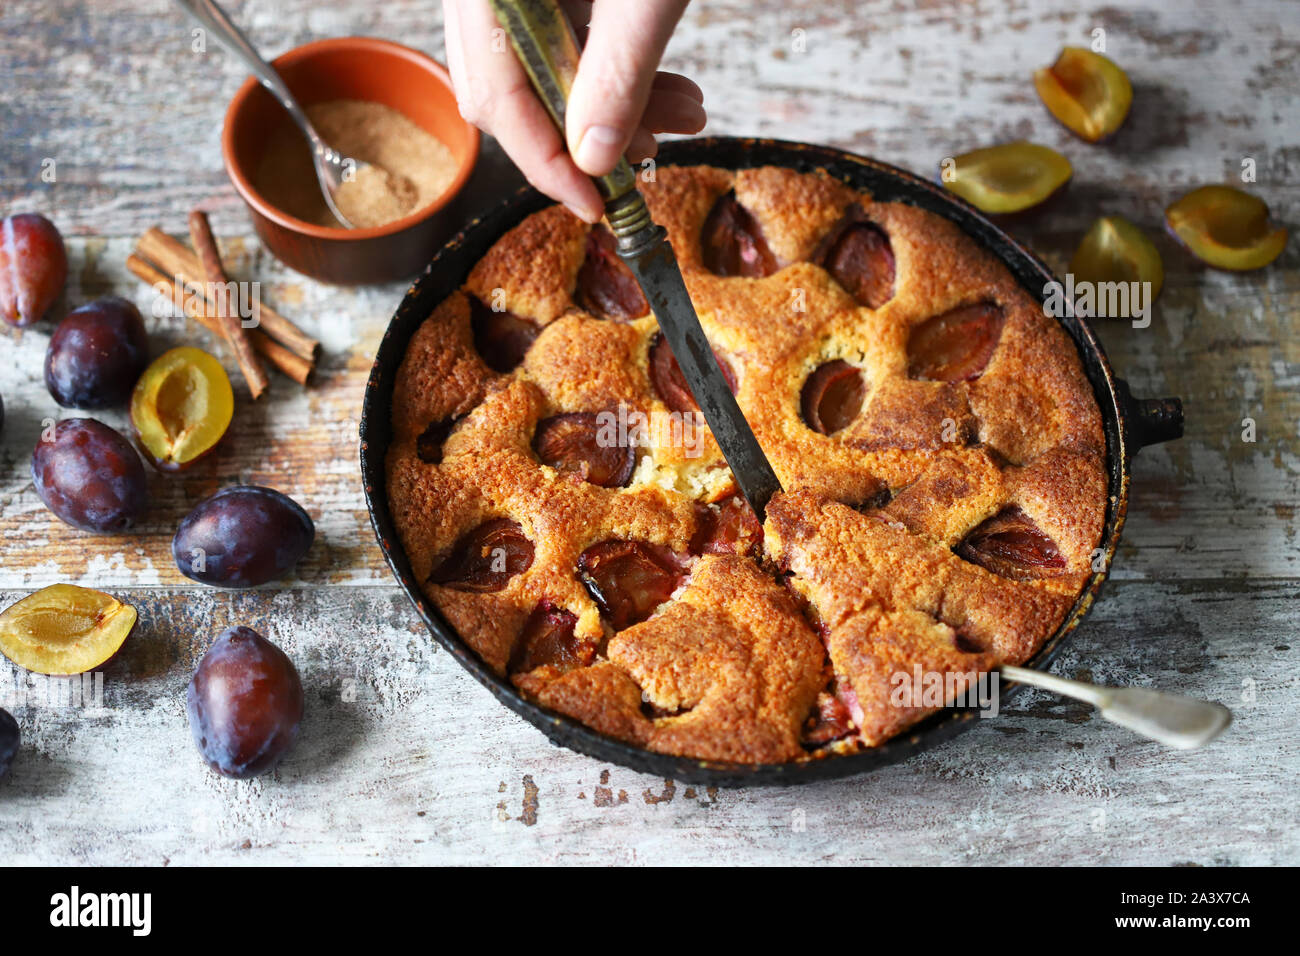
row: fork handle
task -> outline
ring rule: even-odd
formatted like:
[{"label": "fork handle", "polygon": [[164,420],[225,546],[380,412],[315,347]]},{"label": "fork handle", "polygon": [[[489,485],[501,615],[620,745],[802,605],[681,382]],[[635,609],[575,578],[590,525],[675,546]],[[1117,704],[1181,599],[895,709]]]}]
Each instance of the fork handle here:
[{"label": "fork handle", "polygon": [[1048,672],[1002,664],[1000,668],[1003,677],[1092,704],[1103,718],[1163,744],[1178,749],[1190,749],[1202,746],[1226,730],[1232,719],[1231,712],[1222,704],[1140,687],[1108,687],[1065,678]]}]

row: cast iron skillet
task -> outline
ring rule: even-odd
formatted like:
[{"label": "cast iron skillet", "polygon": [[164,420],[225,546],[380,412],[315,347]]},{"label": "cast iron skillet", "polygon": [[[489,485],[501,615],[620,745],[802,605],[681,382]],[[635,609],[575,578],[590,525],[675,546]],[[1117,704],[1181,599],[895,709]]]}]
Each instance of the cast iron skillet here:
[{"label": "cast iron skillet", "polygon": [[[580,723],[527,701],[506,679],[493,673],[462,640],[434,606],[423,597],[396,534],[387,498],[384,465],[391,437],[391,402],[396,372],[413,333],[439,302],[462,284],[471,268],[503,233],[552,201],[526,187],[488,213],[470,223],[437,254],[403,299],[380,345],[365,392],[360,425],[360,461],[370,515],[384,556],[435,639],[504,704],[538,728],[555,744],[657,776],[708,785],[786,785],[858,774],[895,763],[947,740],[971,726],[974,710],[946,709],[882,745],[851,755],[787,764],[739,765],[657,754],[597,733]],[[664,143],[658,161],[660,165],[708,164],[728,168],[778,165],[806,172],[821,169],[855,187],[869,190],[877,200],[906,202],[948,218],[999,258],[1029,293],[1042,302],[1053,275],[1041,260],[955,195],[905,170],[828,147],[765,139],[715,137]],[[1059,320],[1076,344],[1102,413],[1107,446],[1108,500],[1102,540],[1103,570],[1094,574],[1059,629],[1025,666],[1046,669],[1089,609],[1105,579],[1118,544],[1128,502],[1131,457],[1143,446],[1182,437],[1183,417],[1179,399],[1134,400],[1125,381],[1116,377],[1096,336],[1082,320],[1067,316]],[[1020,686],[1011,683],[1002,689],[1003,699]]]}]

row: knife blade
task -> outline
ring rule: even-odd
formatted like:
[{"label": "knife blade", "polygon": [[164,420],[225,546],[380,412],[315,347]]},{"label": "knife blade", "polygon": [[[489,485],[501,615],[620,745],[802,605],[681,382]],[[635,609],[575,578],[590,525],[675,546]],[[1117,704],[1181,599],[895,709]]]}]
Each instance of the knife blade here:
[{"label": "knife blade", "polygon": [[694,310],[672,248],[662,227],[651,223],[650,229],[634,235],[625,250],[622,237],[617,251],[641,286],[663,334],[740,489],[761,523],[765,517],[765,507],[772,496],[782,490],[778,479],[738,405]]},{"label": "knife blade", "polygon": [[[739,487],[760,522],[764,521],[766,504],[782,487],[729,387],[696,314],[665,230],[652,220],[641,193],[636,188],[636,174],[623,158],[611,173],[593,179],[605,202],[607,221],[618,242],[617,251],[639,283],[685,379]],[[489,0],[533,86],[563,137],[566,102],[578,64],[578,46],[570,24],[553,0]]]}]

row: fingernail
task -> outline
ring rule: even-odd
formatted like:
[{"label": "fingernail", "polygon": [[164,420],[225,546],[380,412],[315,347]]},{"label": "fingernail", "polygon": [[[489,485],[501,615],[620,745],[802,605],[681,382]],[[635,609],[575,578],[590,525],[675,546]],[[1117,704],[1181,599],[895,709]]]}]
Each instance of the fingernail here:
[{"label": "fingernail", "polygon": [[579,143],[578,149],[574,158],[577,165],[590,174],[601,174],[610,170],[616,164],[624,146],[624,134],[616,128],[600,125],[588,127]]},{"label": "fingernail", "polygon": [[574,216],[586,222],[593,223],[597,222],[603,214],[603,210],[584,209],[566,202],[563,204]]}]

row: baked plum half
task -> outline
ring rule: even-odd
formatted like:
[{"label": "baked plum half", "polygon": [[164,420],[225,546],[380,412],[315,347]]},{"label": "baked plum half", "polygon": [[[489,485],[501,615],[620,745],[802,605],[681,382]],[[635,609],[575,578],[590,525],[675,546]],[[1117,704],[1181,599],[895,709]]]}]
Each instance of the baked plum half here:
[{"label": "baked plum half", "polygon": [[487,593],[503,590],[514,576],[527,570],[533,563],[534,545],[526,536],[518,522],[508,518],[495,518],[481,524],[458,539],[451,551],[429,576],[428,581],[451,589],[468,592]]}]

